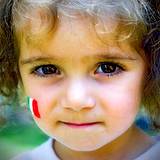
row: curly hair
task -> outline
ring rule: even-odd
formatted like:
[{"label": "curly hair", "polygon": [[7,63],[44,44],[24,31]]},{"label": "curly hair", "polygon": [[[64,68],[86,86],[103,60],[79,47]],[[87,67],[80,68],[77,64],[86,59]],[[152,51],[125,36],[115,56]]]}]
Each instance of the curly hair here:
[{"label": "curly hair", "polygon": [[[75,17],[70,11],[82,12],[103,22],[108,15],[112,18],[118,18],[126,23],[126,25],[133,25],[136,27],[136,31],[139,35],[138,39],[142,40],[140,44],[145,53],[149,66],[148,72],[145,85],[143,92],[142,103],[149,114],[154,123],[157,128],[160,128],[160,60],[160,22],[159,5],[156,0],[128,0],[130,1],[122,0],[77,0],[33,0],[35,1],[27,0],[1,0],[0,3],[0,60],[1,63],[0,68],[0,93],[7,97],[13,97],[17,93],[18,85],[21,79],[18,68],[19,50],[19,45],[20,37],[26,36],[30,41],[34,41],[35,33],[33,34],[32,27],[31,25],[29,30],[24,29],[28,24],[32,25],[34,18],[32,14],[36,9],[45,9],[47,15],[43,16],[40,16],[39,19],[42,22],[48,22],[46,23],[40,23],[40,30],[37,34],[38,36],[45,31],[49,32],[54,29],[55,25],[58,18],[58,12],[62,12],[68,16]],[[129,36],[130,36],[135,31],[130,31]],[[30,21],[31,23],[26,23]]]},{"label": "curly hair", "polygon": [[143,47],[147,58],[149,63],[149,70],[147,78],[147,82],[144,88],[143,97],[143,103],[145,107],[147,112],[151,115],[151,118],[153,122],[153,126],[157,128],[160,128],[160,3],[156,2],[158,1],[151,0],[150,2],[150,6],[154,9],[153,10],[152,14],[148,17],[146,17],[146,19],[149,25],[147,26],[148,28],[148,32],[145,37],[143,41]]}]

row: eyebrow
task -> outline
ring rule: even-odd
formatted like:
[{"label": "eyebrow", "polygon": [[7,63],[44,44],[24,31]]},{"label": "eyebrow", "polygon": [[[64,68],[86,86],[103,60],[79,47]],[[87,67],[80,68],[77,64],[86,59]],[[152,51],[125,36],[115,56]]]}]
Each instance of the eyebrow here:
[{"label": "eyebrow", "polygon": [[[30,64],[37,62],[43,62],[41,61],[49,62],[53,61],[57,62],[60,61],[61,63],[67,60],[64,58],[51,56],[47,57],[41,56],[34,56],[36,57],[31,57],[26,59],[22,59],[20,62],[21,65]],[[109,59],[124,60],[137,60],[137,58],[132,56],[126,55],[118,55],[114,54],[116,55],[111,54],[113,55],[109,54],[97,54],[99,55],[94,55],[82,57],[86,60],[91,59]]]},{"label": "eyebrow", "polygon": [[34,56],[36,57],[25,58],[27,59],[22,59],[20,62],[21,65],[30,64],[32,63],[45,61],[49,62],[54,61],[58,61],[58,58],[52,57],[48,57],[38,56]]},{"label": "eyebrow", "polygon": [[89,58],[103,59],[110,59],[125,60],[137,60],[137,58],[130,55],[125,54],[127,55],[119,55],[115,54],[111,53],[113,54],[101,54],[90,56],[86,56],[85,58],[91,59]]}]

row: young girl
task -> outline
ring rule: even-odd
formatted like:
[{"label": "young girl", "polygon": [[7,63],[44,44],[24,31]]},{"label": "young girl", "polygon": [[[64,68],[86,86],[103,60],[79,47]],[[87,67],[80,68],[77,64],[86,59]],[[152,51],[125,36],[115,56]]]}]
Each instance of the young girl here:
[{"label": "young girl", "polygon": [[27,98],[28,103],[36,123],[51,139],[37,148],[22,155],[16,158],[22,160],[123,160],[160,160],[160,154],[159,149],[160,144],[148,135],[136,127],[134,123],[137,114],[143,106],[151,118],[158,129],[159,125],[160,101],[160,58],[158,36],[159,36],[158,27],[158,15],[153,13],[149,6],[149,2],[142,0],[86,0],[20,0],[2,0],[0,12],[1,20],[0,22],[1,26],[0,80],[1,93],[6,96],[12,97],[21,90]]}]

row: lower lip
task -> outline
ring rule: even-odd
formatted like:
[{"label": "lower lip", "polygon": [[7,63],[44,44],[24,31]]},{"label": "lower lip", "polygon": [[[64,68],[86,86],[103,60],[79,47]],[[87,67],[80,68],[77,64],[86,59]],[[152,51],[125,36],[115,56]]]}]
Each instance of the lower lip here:
[{"label": "lower lip", "polygon": [[100,122],[88,123],[77,124],[71,123],[61,122],[64,124],[68,126],[68,127],[75,128],[84,128],[94,126],[98,124],[100,124]]}]

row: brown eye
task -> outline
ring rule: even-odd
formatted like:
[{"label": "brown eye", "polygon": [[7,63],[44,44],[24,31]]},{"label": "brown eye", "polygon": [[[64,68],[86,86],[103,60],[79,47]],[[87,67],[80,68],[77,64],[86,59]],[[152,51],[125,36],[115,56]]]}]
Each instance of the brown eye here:
[{"label": "brown eye", "polygon": [[124,70],[120,65],[112,62],[103,62],[99,64],[97,70],[96,68],[95,74],[102,74],[108,76],[112,76],[118,74],[122,71]]},{"label": "brown eye", "polygon": [[39,76],[43,76],[43,77],[54,74],[57,74],[55,75],[60,74],[60,72],[56,66],[52,65],[41,65],[43,66],[39,66],[35,68],[33,72],[35,72],[33,73]]}]

